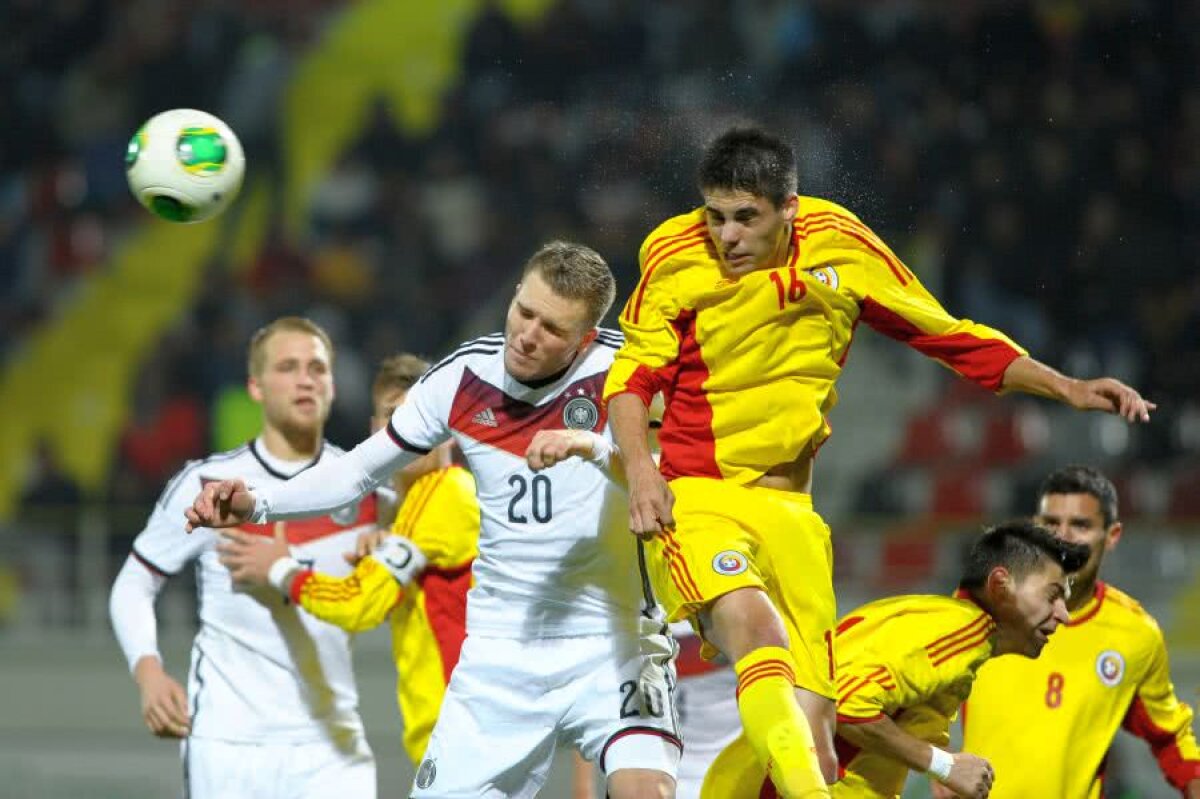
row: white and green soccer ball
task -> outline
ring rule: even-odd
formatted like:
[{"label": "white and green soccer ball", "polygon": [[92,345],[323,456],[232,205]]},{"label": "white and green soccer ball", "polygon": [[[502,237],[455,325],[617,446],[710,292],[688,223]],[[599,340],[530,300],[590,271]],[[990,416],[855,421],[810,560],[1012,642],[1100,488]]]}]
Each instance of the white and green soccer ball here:
[{"label": "white and green soccer ball", "polygon": [[146,122],[130,140],[125,157],[127,179],[132,192],[142,205],[160,218],[173,222],[189,223],[207,220],[222,212],[237,195],[243,179],[245,164],[243,150],[235,134],[222,120],[208,113],[192,109],[174,109],[157,114]]}]

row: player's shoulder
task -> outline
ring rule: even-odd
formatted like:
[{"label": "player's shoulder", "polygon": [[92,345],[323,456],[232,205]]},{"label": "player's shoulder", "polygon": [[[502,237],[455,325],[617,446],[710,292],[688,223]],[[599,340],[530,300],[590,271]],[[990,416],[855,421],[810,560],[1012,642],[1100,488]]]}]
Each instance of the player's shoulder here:
[{"label": "player's shoulder", "polygon": [[1109,583],[1099,583],[1099,590],[1103,591],[1101,610],[1110,622],[1118,625],[1132,633],[1138,633],[1155,638],[1161,638],[1161,632],[1157,621],[1144,607],[1140,602],[1127,593]]},{"label": "player's shoulder", "polygon": [[623,345],[624,341],[624,335],[620,330],[603,327],[598,327],[597,333],[594,343],[593,349],[599,351],[601,355],[611,360],[612,353]]},{"label": "player's shoulder", "polygon": [[159,504],[166,507],[182,489],[186,488],[193,491],[206,480],[240,476],[246,472],[246,464],[252,458],[251,449],[253,442],[247,443],[229,450],[213,453],[203,458],[188,460],[170,479],[165,486],[159,498]]},{"label": "player's shoulder", "polygon": [[857,215],[843,205],[827,199],[811,196],[799,195],[795,224],[799,225],[806,221],[810,223],[824,219],[832,221],[842,220],[859,224],[863,224]]},{"label": "player's shoulder", "polygon": [[449,354],[436,363],[418,380],[419,385],[435,379],[440,379],[468,367],[478,370],[481,366],[495,362],[498,356],[502,358],[504,343],[504,334],[499,332],[478,337],[461,343]]},{"label": "player's shoulder", "polygon": [[639,260],[643,273],[671,259],[685,256],[689,253],[707,252],[708,242],[708,235],[703,206],[686,213],[667,219],[651,231],[644,240],[639,252]]}]

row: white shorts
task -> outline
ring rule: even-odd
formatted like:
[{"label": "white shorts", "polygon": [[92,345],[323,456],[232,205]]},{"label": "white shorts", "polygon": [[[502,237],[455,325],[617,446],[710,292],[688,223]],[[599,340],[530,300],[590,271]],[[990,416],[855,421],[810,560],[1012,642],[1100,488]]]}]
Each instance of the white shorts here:
[{"label": "white shorts", "polygon": [[347,754],[326,742],[291,744],[261,744],[200,738],[183,740],[181,748],[184,770],[184,798],[189,799],[323,799],[336,796],[374,799],[377,790],[374,759],[365,738],[360,738],[353,751]]},{"label": "white shorts", "polygon": [[591,636],[524,641],[468,635],[450,682],[424,759],[418,768],[412,798],[462,799],[488,797],[532,798],[545,782],[558,745],[574,747],[607,774],[626,768],[653,769],[675,777],[681,746],[671,690],[643,714],[639,687],[642,659],[635,637]]},{"label": "white shorts", "polygon": [[742,726],[736,699],[737,678],[732,668],[724,667],[705,673],[679,678],[676,690],[677,704],[685,748],[678,770],[676,798],[681,799],[698,799],[705,773],[718,754],[742,732]]}]

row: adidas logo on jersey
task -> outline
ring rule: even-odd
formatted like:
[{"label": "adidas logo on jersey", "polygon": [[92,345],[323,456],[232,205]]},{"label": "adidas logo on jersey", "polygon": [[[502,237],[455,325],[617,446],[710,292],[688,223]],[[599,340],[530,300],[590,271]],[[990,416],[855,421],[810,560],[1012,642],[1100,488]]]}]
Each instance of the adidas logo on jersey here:
[{"label": "adidas logo on jersey", "polygon": [[475,414],[472,419],[473,423],[490,427],[498,427],[498,422],[491,408],[489,408]]}]

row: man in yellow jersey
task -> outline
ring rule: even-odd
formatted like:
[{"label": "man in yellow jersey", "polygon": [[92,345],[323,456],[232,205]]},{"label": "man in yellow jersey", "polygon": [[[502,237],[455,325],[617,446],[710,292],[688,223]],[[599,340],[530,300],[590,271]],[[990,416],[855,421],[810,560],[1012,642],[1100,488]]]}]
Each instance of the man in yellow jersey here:
[{"label": "man in yellow jersey", "polygon": [[840,799],[899,799],[909,770],[929,773],[961,797],[986,798],[994,778],[993,764],[969,748],[954,755],[940,748],[949,743],[949,726],[961,703],[971,691],[977,670],[992,657],[1018,654],[1017,661],[1038,657],[1054,630],[1067,621],[1068,576],[1080,569],[1090,556],[1086,545],[1065,541],[1029,521],[997,525],[982,534],[969,551],[956,597],[906,596],[878,600],[852,611],[838,624],[838,751],[844,774],[831,792]]},{"label": "man in yellow jersey", "polygon": [[[290,558],[286,543],[277,537],[268,544],[234,531],[223,531],[222,560],[239,583],[274,586],[314,616],[353,632],[372,628],[391,616],[393,654],[398,675],[397,694],[404,725],[403,745],[414,766],[422,760],[465,635],[466,595],[471,583],[470,566],[477,552],[480,516],[471,473],[451,463],[451,441],[397,472],[393,484],[401,499],[391,534],[360,561],[350,576],[338,579],[303,568]],[[372,433],[382,428],[430,364],[414,355],[400,354],[384,360],[373,383]]]},{"label": "man in yellow jersey", "polygon": [[[1031,522],[1019,521],[998,525],[984,532],[973,544],[967,556],[956,596],[914,595],[884,598],[849,612],[838,624],[838,720],[837,745],[843,778],[832,787],[833,797],[900,797],[909,769],[935,773],[963,797],[985,797],[994,773],[987,760],[974,754],[945,752],[950,722],[971,686],[978,668],[991,657],[1009,653],[1035,659],[1053,631],[1066,621],[1067,575],[1083,566],[1089,555],[1087,546],[1064,541]],[[746,799],[777,796],[743,739],[722,753],[705,783],[706,795],[726,799]]]},{"label": "man in yellow jersey", "polygon": [[[739,675],[739,712],[751,746],[785,796],[827,796],[826,782],[836,779],[833,629],[835,613],[829,531],[809,499],[812,458],[830,432],[825,416],[837,401],[834,385],[849,351],[853,331],[860,321],[911,346],[992,391],[1022,391],[1056,399],[1077,408],[1103,410],[1144,422],[1155,405],[1114,379],[1074,380],[1042,365],[999,331],[949,315],[882,241],[853,214],[832,202],[798,195],[794,153],[783,141],[758,129],[733,129],[716,138],[702,157],[698,181],[705,205],[660,224],[640,248],[641,280],[623,309],[621,323],[626,339],[609,373],[604,393],[629,480],[631,530],[648,539],[648,559],[655,590],[672,620],[689,617],[706,643],[706,653],[724,652]],[[646,406],[659,390],[666,396],[661,467],[655,465],[646,443]]]},{"label": "man in yellow jersey", "polygon": [[[1119,726],[1148,741],[1166,780],[1189,799],[1200,798],[1200,750],[1192,730],[1193,710],[1178,700],[1171,682],[1163,636],[1154,619],[1133,598],[1099,579],[1100,565],[1122,536],[1116,489],[1109,480],[1093,468],[1072,465],[1048,476],[1040,487],[1036,520],[1064,539],[1089,544],[1093,554],[1076,578],[1067,604],[1071,619],[1056,635],[1036,662],[1011,657],[993,661],[980,670],[976,686],[963,710],[964,748],[989,759],[997,773],[991,796],[1006,799],[1053,797],[1057,799],[1096,799],[1102,795],[1105,759]],[[935,785],[935,796],[949,798],[952,794]]]}]

